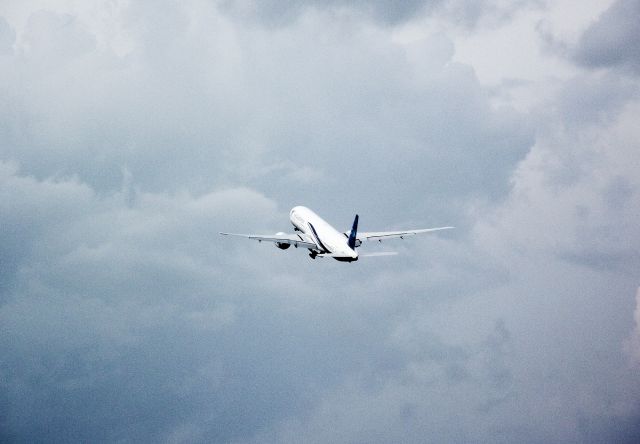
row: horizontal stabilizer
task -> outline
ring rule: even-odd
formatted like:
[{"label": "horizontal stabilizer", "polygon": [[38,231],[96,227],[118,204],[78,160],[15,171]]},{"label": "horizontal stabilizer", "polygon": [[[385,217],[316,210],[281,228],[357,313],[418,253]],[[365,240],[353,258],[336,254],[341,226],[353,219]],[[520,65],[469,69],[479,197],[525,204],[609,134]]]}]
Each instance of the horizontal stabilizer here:
[{"label": "horizontal stabilizer", "polygon": [[376,253],[360,254],[359,257],[374,257],[389,256],[393,256],[398,255],[398,252],[378,252]]}]

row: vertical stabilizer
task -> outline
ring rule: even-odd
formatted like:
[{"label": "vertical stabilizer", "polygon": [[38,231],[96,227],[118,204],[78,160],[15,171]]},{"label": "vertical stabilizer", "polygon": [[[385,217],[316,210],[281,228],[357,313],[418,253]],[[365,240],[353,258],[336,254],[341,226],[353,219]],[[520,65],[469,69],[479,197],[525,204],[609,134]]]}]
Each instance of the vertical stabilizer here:
[{"label": "vertical stabilizer", "polygon": [[348,240],[348,245],[351,249],[355,249],[356,244],[357,230],[359,216],[356,214]]}]

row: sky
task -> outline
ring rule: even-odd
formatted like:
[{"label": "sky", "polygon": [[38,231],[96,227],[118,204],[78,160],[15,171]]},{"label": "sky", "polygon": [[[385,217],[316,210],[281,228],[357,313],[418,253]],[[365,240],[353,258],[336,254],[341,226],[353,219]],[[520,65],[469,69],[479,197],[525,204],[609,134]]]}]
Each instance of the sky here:
[{"label": "sky", "polygon": [[[331,1],[238,0],[4,0],[0,4],[0,442],[425,443],[571,443],[640,443],[640,125],[640,0],[491,0]],[[287,212],[295,205],[307,205],[336,227],[347,231],[356,212],[364,232],[455,225],[455,230],[361,248],[361,252],[397,251],[401,254],[348,263],[308,258],[307,252],[218,236],[219,231],[266,233],[291,230]]]}]

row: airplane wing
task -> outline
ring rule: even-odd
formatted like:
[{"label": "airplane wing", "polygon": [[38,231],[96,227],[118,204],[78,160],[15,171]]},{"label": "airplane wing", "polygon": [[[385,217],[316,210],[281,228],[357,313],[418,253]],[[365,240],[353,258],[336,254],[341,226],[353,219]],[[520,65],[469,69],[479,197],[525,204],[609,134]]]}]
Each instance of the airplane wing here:
[{"label": "airplane wing", "polygon": [[442,230],[451,229],[455,227],[439,227],[435,228],[421,229],[400,231],[378,232],[357,232],[357,238],[362,241],[379,241],[396,238],[400,238],[402,239],[406,237],[411,236],[418,234]]},{"label": "airplane wing", "polygon": [[243,237],[256,240],[260,242],[264,241],[282,244],[294,245],[296,247],[300,247],[314,249],[318,249],[316,243],[304,238],[300,235],[294,234],[279,233],[272,235],[260,235],[246,234],[228,233],[220,232],[219,234],[227,236],[234,236]]}]

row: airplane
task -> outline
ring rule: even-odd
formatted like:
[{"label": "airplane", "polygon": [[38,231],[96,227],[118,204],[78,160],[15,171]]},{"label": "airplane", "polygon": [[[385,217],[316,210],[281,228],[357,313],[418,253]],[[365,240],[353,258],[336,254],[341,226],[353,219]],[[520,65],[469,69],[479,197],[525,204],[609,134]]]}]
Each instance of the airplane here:
[{"label": "airplane", "polygon": [[[356,250],[365,241],[380,241],[395,238],[403,239],[417,234],[449,229],[455,227],[444,227],[398,231],[378,232],[357,232],[359,217],[356,213],[351,230],[347,232],[340,232],[310,209],[303,206],[296,206],[290,212],[290,221],[294,227],[295,234],[288,234],[280,231],[274,235],[264,235],[242,234],[220,232],[219,235],[244,237],[255,240],[273,242],[278,249],[286,250],[292,245],[296,248],[300,247],[307,248],[311,259],[329,257],[342,262],[350,262],[357,261],[360,256]],[[390,252],[380,252],[361,255],[364,257],[394,255],[398,253]]]}]

